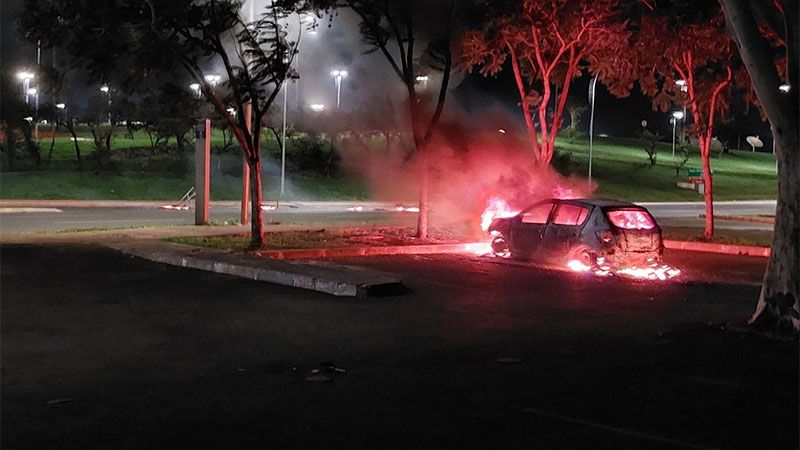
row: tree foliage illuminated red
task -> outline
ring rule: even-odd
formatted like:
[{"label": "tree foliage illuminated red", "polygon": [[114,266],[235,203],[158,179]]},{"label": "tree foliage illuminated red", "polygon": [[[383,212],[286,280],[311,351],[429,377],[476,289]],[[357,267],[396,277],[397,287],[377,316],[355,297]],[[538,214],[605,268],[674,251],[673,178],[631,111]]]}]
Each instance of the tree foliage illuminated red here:
[{"label": "tree foliage illuminated red", "polygon": [[[513,73],[535,160],[542,165],[549,164],[553,156],[555,141],[572,81],[587,72],[597,74],[613,94],[626,96],[633,86],[632,65],[629,60],[620,57],[621,50],[628,46],[631,34],[627,29],[627,22],[621,18],[618,0],[554,0],[550,1],[526,0],[519,6],[515,6],[505,14],[493,17],[479,29],[470,30],[463,35],[461,47],[463,63],[469,71],[477,67],[483,76],[493,76],[501,71],[509,60]],[[547,114],[554,85],[562,90],[553,113]]]},{"label": "tree foliage illuminated red", "polygon": [[[643,17],[634,50],[639,66],[639,81],[642,91],[652,98],[654,108],[667,112],[673,105],[686,106],[691,112],[691,129],[697,139],[702,161],[706,215],[704,235],[708,240],[714,235],[713,201],[713,182],[709,158],[716,119],[726,116],[730,106],[729,97],[734,79],[747,81],[747,76],[741,67],[735,69],[732,65],[736,54],[733,42],[724,30],[724,19],[721,15],[701,23],[682,24],[673,18]],[[683,86],[676,84],[677,80],[683,80]]]}]

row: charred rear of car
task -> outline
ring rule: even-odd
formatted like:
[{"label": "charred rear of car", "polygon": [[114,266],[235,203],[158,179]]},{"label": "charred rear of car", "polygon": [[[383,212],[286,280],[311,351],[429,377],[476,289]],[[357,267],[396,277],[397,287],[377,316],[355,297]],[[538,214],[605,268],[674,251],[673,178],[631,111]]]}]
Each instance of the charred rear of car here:
[{"label": "charred rear of car", "polygon": [[660,227],[646,209],[630,203],[608,200],[584,199],[550,199],[533,205],[514,216],[493,220],[488,228],[491,235],[493,252],[498,256],[530,260],[570,267],[574,270],[597,270],[604,272],[626,267],[651,265],[660,262],[663,252],[663,245]]}]

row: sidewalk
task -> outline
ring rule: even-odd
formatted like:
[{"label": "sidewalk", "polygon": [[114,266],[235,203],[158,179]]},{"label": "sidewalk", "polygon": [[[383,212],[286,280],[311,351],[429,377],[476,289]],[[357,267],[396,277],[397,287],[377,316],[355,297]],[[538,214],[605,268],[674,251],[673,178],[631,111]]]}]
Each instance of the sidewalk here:
[{"label": "sidewalk", "polygon": [[[177,199],[161,200],[86,200],[64,199],[0,199],[0,208],[62,208],[66,207],[75,208],[156,208],[177,203]],[[292,208],[315,209],[343,208],[362,206],[365,210],[374,209],[392,209],[399,204],[410,206],[416,205],[413,200],[406,201],[390,202],[365,200],[361,201],[283,201],[279,203],[280,207]],[[212,201],[211,206],[237,207],[241,205],[240,201]],[[278,200],[274,199],[264,199],[264,205],[274,206]],[[189,202],[192,207],[194,202]]]}]

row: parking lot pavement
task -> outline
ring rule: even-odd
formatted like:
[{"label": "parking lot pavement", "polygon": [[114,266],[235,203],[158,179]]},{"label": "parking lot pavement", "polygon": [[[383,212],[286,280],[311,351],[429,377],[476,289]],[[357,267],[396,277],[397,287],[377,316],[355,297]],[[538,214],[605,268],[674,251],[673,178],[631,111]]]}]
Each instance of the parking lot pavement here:
[{"label": "parking lot pavement", "polygon": [[[680,282],[653,283],[619,279],[598,279],[459,256],[357,258],[356,264],[393,269],[414,289],[407,295],[366,300],[344,300],[312,292],[136,260],[93,246],[3,246],[0,275],[3,303],[2,389],[0,443],[3,449],[62,448],[518,448],[522,449],[621,448],[797,449],[798,341],[778,341],[732,330],[725,323],[740,322],[752,312],[758,288],[734,283]],[[722,271],[724,259],[693,257],[707,271]],[[741,273],[756,273],[765,260],[738,262]]]}]

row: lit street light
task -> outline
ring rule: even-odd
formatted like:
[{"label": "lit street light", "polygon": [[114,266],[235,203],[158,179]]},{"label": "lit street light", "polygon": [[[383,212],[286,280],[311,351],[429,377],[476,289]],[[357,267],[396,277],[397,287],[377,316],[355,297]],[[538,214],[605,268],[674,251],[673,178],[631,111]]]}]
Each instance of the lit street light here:
[{"label": "lit street light", "polygon": [[675,147],[676,127],[677,121],[682,120],[685,116],[682,111],[675,111],[672,113],[672,117],[671,121],[673,126],[672,141],[672,156],[675,157]]},{"label": "lit street light", "polygon": [[221,79],[221,75],[210,74],[204,76],[205,81],[212,85],[212,86],[216,86],[219,82]]},{"label": "lit street light", "polygon": [[325,107],[325,105],[323,104],[310,104],[309,106],[312,111],[316,112],[320,112],[324,111]]},{"label": "lit street light", "polygon": [[196,96],[199,100],[201,97],[200,83],[191,83],[189,86],[191,90],[195,93]]},{"label": "lit street light", "polygon": [[58,109],[62,110],[66,108],[66,105],[63,103],[59,103],[55,105]]},{"label": "lit street light", "polygon": [[342,80],[348,76],[348,71],[339,69],[335,69],[330,71],[330,75],[335,79],[337,90],[337,110],[340,106],[341,88]]},{"label": "lit street light", "polygon": [[779,86],[779,90],[784,93],[789,93],[791,89],[791,86],[788,84],[783,84]]},{"label": "lit street light", "polygon": [[419,83],[421,83],[423,84],[423,88],[426,88],[429,77],[425,75],[420,75],[422,76],[418,76],[414,79]]}]

